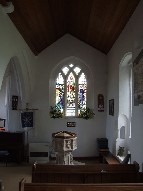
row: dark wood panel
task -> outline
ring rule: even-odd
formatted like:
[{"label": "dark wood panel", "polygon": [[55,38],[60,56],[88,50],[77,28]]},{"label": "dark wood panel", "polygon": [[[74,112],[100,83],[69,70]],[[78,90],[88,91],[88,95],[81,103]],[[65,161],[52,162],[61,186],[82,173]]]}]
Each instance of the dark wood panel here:
[{"label": "dark wood panel", "polygon": [[92,1],[94,0],[77,0],[79,1],[74,0],[73,1],[69,1],[68,12],[68,23],[67,21],[68,31],[69,33],[78,38],[81,40],[86,41],[87,36],[88,22],[89,19],[92,6]]},{"label": "dark wood panel", "polygon": [[[39,54],[43,50],[64,35],[64,34],[69,33],[72,35],[106,54],[108,53],[111,48],[131,16],[134,11],[140,0],[108,0],[108,4],[106,0],[41,0],[12,0],[14,7],[14,12],[9,14],[9,16],[25,40],[35,55]],[[7,3],[7,0],[0,0],[0,2],[4,7]]]},{"label": "dark wood panel", "polygon": [[25,180],[22,180],[19,184],[19,190],[22,191],[70,191],[68,190],[73,191],[143,191],[143,184],[124,184],[118,184],[120,183],[113,184],[109,183],[111,184],[57,184],[33,183],[26,183]]},{"label": "dark wood panel", "polygon": [[0,148],[1,152],[2,150],[6,151],[5,150],[9,152],[10,156],[7,158],[11,158],[10,157],[15,161],[18,163],[22,162],[22,161],[24,158],[24,132],[1,132],[0,135]]},{"label": "dark wood panel", "polygon": [[32,172],[32,182],[49,183],[74,183],[72,184],[79,183],[83,184],[86,183],[100,183],[105,182],[103,183],[108,183],[113,182],[111,183],[118,182],[136,182],[141,181],[141,173],[137,172],[139,171],[138,164],[125,164],[127,165],[121,164],[114,164],[110,165],[106,164],[84,165],[62,165],[40,164],[36,163],[33,165]]}]

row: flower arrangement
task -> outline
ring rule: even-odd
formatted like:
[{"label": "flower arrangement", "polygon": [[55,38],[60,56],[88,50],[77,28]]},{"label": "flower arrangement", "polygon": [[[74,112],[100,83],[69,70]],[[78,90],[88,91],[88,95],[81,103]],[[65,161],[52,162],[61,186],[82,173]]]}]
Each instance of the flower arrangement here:
[{"label": "flower arrangement", "polygon": [[56,105],[54,106],[50,106],[50,112],[49,113],[50,117],[55,119],[56,118],[62,118],[63,117],[63,113],[62,113],[60,108]]},{"label": "flower arrangement", "polygon": [[122,157],[124,154],[125,148],[120,146],[119,147],[117,155],[118,156]]},{"label": "flower arrangement", "polygon": [[85,108],[80,109],[80,112],[79,117],[87,120],[88,119],[89,119],[93,118],[95,114],[94,114],[93,110],[87,107]]}]

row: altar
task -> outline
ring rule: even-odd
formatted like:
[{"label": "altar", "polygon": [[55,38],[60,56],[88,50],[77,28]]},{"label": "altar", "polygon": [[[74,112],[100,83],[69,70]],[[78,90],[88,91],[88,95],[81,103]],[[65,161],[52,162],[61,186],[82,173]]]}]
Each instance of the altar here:
[{"label": "altar", "polygon": [[53,142],[53,146],[54,150],[56,153],[56,162],[57,164],[72,165],[73,163],[73,159],[72,150],[73,152],[76,148],[77,150],[77,137],[75,133],[73,133],[66,131],[59,131],[61,132],[54,133],[52,134]]}]

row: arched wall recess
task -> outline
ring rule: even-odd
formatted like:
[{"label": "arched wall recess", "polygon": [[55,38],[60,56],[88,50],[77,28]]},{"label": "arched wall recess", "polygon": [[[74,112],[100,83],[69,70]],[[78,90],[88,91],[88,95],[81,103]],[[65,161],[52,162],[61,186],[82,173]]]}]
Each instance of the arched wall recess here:
[{"label": "arched wall recess", "polygon": [[[127,133],[126,134],[126,140],[129,137],[131,137],[131,125],[132,107],[132,90],[133,86],[132,81],[132,54],[133,53],[129,52],[128,53],[124,55],[120,63],[119,68],[119,116],[123,114],[127,117],[128,121]],[[118,125],[119,123],[120,117],[118,120]]]},{"label": "arched wall recess", "polygon": [[120,137],[121,139],[125,139],[125,126],[121,126],[120,131]]},{"label": "arched wall recess", "polygon": [[118,127],[118,137],[116,141],[116,153],[117,151],[119,146],[121,146],[125,147],[126,150],[129,150],[129,137],[131,137],[131,125],[132,107],[132,54],[133,53],[129,52],[125,54],[122,59],[119,66],[119,108]]},{"label": "arched wall recess", "polygon": [[62,60],[58,63],[57,64],[53,69],[50,76],[49,83],[49,105],[55,105],[55,96],[56,98],[55,92],[56,94],[55,89],[55,81],[56,83],[55,79],[57,78],[57,74],[60,72],[63,67],[67,65],[72,63],[76,66],[80,67],[85,74],[87,79],[87,88],[88,86],[87,95],[88,99],[87,103],[88,107],[89,107],[93,108],[94,106],[93,91],[89,91],[92,90],[93,90],[93,77],[92,73],[86,63],[82,60],[81,59],[74,56],[69,56],[71,57],[68,57]]},{"label": "arched wall recess", "polygon": [[25,87],[24,78],[21,66],[19,62],[19,59],[16,57],[11,58],[13,59],[13,67],[17,82],[17,89],[19,94],[21,98],[22,103],[24,102],[25,104]]},{"label": "arched wall recess", "polygon": [[6,129],[10,131],[18,131],[21,129],[20,114],[19,110],[13,111],[12,108],[12,96],[18,96],[18,109],[22,107],[22,103],[24,99],[24,93],[25,91],[23,77],[22,72],[19,61],[17,57],[12,57],[9,62],[6,69],[3,80],[3,84],[4,83],[6,87],[4,88],[6,89],[5,98],[6,117]]},{"label": "arched wall recess", "polygon": [[120,114],[118,118],[118,138],[123,139],[127,138],[126,137],[128,124],[128,119],[126,115],[122,114]]},{"label": "arched wall recess", "polygon": [[116,140],[116,155],[118,152],[119,147],[123,147],[126,148],[127,151],[126,135],[127,135],[128,120],[127,118],[124,114],[120,114],[122,115],[119,115],[118,120],[118,138]]}]

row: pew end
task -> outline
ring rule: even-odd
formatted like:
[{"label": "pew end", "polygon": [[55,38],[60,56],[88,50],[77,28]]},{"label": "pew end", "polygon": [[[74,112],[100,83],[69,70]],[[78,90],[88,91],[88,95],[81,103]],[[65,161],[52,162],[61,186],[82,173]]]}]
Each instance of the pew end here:
[{"label": "pew end", "polygon": [[24,178],[22,178],[19,183],[19,191],[24,191],[24,186],[26,182],[26,179]]},{"label": "pew end", "polygon": [[136,170],[139,172],[140,167],[138,162],[134,161],[133,160],[133,164],[136,166]]}]

